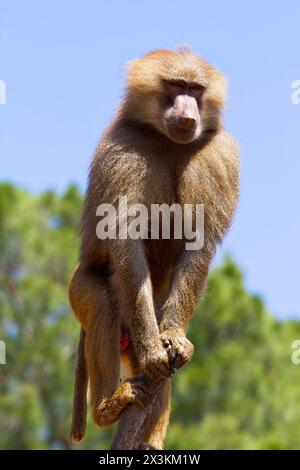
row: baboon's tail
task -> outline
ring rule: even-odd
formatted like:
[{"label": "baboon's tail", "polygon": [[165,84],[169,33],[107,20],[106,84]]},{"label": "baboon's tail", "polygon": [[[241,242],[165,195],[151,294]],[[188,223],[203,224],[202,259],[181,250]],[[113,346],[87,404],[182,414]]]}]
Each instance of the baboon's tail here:
[{"label": "baboon's tail", "polygon": [[85,332],[81,327],[77,353],[77,362],[75,374],[75,379],[73,401],[72,422],[70,436],[71,441],[80,442],[84,437],[86,425],[87,407],[88,372],[85,354]]}]

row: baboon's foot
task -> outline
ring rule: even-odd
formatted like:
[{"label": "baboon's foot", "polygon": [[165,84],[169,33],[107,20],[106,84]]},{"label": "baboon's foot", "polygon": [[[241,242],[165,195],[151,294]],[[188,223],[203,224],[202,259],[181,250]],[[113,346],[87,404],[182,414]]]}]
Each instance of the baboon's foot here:
[{"label": "baboon's foot", "polygon": [[147,385],[141,376],[137,376],[136,378],[129,379],[118,387],[111,397],[103,399],[93,414],[94,420],[98,426],[103,427],[110,426],[118,420],[123,410],[130,404],[135,404],[143,408],[151,399],[151,393],[149,393]]}]

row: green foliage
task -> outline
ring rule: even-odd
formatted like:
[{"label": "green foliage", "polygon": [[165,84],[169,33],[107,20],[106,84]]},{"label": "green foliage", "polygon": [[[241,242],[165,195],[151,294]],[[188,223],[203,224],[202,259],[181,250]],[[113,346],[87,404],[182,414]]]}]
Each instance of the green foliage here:
[{"label": "green foliage", "polygon": [[[79,326],[71,313],[67,298],[68,279],[77,262],[79,221],[82,202],[82,197],[75,185],[70,185],[62,196],[50,191],[34,196],[8,183],[2,183],[0,187],[0,339],[6,341],[7,365],[0,365],[0,449],[18,449],[69,448],[68,436],[70,423],[75,355]],[[300,337],[300,323],[295,321],[278,322],[268,314],[261,299],[247,292],[244,286],[242,273],[230,258],[225,258],[224,263],[211,273],[207,293],[191,323],[189,336],[195,345],[195,352],[192,362],[176,375],[173,381],[174,399],[170,430],[167,445],[171,449],[289,449],[300,448],[300,404],[299,368],[291,363],[291,343]],[[108,448],[112,430],[101,431],[89,420],[87,436],[80,448]]]}]

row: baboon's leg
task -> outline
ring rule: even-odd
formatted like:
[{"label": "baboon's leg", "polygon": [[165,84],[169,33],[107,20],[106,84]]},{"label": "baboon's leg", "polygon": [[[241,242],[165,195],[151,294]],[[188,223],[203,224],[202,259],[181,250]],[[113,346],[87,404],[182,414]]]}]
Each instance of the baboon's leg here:
[{"label": "baboon's leg", "polygon": [[112,395],[119,385],[120,371],[120,354],[119,350],[120,338],[120,327],[118,319],[110,315],[110,310],[112,306],[111,298],[107,292],[102,292],[102,302],[98,314],[94,315],[93,320],[90,324],[87,332],[86,353],[90,383],[90,395],[93,419],[99,426],[104,427],[112,424],[115,420],[113,409],[109,410],[112,414],[112,417],[108,411],[104,416],[101,409],[103,409],[102,402],[104,402]]},{"label": "baboon's leg", "polygon": [[[70,285],[70,301],[75,314],[80,321],[85,332],[85,347],[84,356],[87,366],[90,385],[92,411],[93,419],[99,426],[104,427],[113,423],[119,419],[121,413],[128,404],[135,403],[134,408],[140,408],[137,412],[140,416],[139,420],[141,424],[144,420],[140,414],[141,405],[146,407],[145,412],[150,418],[151,413],[152,401],[155,395],[155,387],[154,380],[146,374],[141,373],[119,386],[120,370],[120,317],[117,303],[108,279],[102,276],[101,272],[91,271],[78,266]],[[84,404],[84,386],[80,392],[77,388],[75,397],[78,404]],[[145,434],[147,419],[139,429],[140,445]],[[77,410],[77,416],[84,416],[84,409]],[[161,405],[155,412],[160,416]],[[80,352],[83,347],[80,342]]]},{"label": "baboon's leg", "polygon": [[159,391],[152,405],[151,415],[149,419],[146,423],[145,433],[142,446],[140,446],[144,449],[163,449],[165,436],[166,436],[169,420],[170,412],[171,390],[171,379],[166,379],[161,386]]},{"label": "baboon's leg", "polygon": [[70,285],[70,301],[75,314],[80,321],[85,331],[85,355],[87,366],[90,385],[90,390],[93,420],[100,426],[105,426],[111,424],[110,416],[106,415],[107,421],[104,420],[99,412],[101,401],[111,396],[119,385],[120,367],[120,318],[118,308],[110,287],[109,280],[101,271],[90,270],[79,266],[74,275]]}]

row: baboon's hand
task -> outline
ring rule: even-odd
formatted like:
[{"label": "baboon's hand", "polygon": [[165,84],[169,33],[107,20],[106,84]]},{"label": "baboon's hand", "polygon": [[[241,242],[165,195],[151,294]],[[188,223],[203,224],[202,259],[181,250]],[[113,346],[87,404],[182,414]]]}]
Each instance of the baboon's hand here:
[{"label": "baboon's hand", "polygon": [[163,380],[171,376],[172,370],[169,360],[169,355],[162,342],[160,336],[158,336],[146,344],[144,343],[138,356],[139,364],[141,370],[145,372],[155,380]]},{"label": "baboon's hand", "polygon": [[190,361],[193,354],[194,348],[193,344],[188,340],[182,330],[173,330],[169,329],[162,332],[161,334],[161,338],[165,348],[168,354],[170,364],[173,369],[178,369],[182,367],[186,362]]}]

